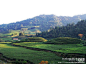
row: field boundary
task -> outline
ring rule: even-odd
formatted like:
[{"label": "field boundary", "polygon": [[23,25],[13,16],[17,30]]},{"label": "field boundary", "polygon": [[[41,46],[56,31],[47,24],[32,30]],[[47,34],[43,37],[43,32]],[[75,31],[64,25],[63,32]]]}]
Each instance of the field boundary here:
[{"label": "field boundary", "polygon": [[[16,62],[16,58],[11,59],[5,56],[0,52],[0,60],[4,61],[8,64],[8,63],[12,63]],[[26,60],[25,61],[27,61],[27,63],[25,64],[35,64],[32,62],[28,60]],[[18,59],[18,61],[22,61],[20,60],[24,61],[24,60],[24,59]]]},{"label": "field boundary", "polygon": [[76,53],[66,53],[58,52],[50,50],[37,48],[29,47],[19,45],[11,44],[13,46],[22,47],[28,49],[39,51],[41,51],[50,52],[56,54],[58,56],[65,58],[65,57],[68,58],[66,57],[70,58],[72,57],[75,58],[82,58],[83,56],[83,59],[86,55],[86,54]]}]

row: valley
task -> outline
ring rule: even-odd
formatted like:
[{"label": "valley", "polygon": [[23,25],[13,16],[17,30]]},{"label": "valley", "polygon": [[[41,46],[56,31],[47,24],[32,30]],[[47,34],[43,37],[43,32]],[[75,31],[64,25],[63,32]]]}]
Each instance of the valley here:
[{"label": "valley", "polygon": [[[41,39],[43,38],[39,38],[37,37],[36,36],[36,41],[37,41],[39,42],[34,42],[35,40],[32,40],[32,36],[31,38],[30,38],[27,40],[28,42],[24,42],[25,40],[23,40],[19,42],[11,43],[13,42],[1,42],[0,45],[0,53],[4,55],[0,57],[2,57],[7,59],[8,60],[0,59],[7,62],[8,64],[13,63],[15,64],[16,62],[22,64],[20,63],[31,64],[37,64],[41,62],[42,61],[48,61],[49,63],[49,64],[53,62],[53,63],[58,64],[58,62],[68,62],[68,60],[65,60],[65,61],[61,59],[66,57],[69,58],[82,58],[83,56],[83,59],[86,55],[86,46],[83,46],[83,44],[79,44],[83,41],[79,40],[81,42],[76,44],[67,43],[69,44],[65,43],[66,44],[49,44],[45,42],[48,42],[43,39],[43,41]],[[41,40],[42,42],[38,41]],[[68,40],[66,39],[65,39],[66,41]],[[78,40],[79,39],[75,40],[78,41]],[[33,38],[34,39],[35,39],[35,37]],[[71,39],[73,39],[72,37]],[[32,42],[30,42],[28,41],[30,41]]]},{"label": "valley", "polygon": [[[80,63],[85,64],[86,54],[86,22],[85,17],[86,15],[79,15],[72,17],[58,17],[54,15],[39,15],[41,16],[37,16],[31,19],[24,20],[20,22],[12,23],[8,24],[4,24],[0,25],[0,64],[2,63],[9,64],[39,64],[45,62],[47,64],[58,64],[62,62],[62,64],[68,64],[64,62],[70,62],[70,64],[77,64],[71,62],[82,62]],[[75,58],[75,60],[67,60],[70,58]],[[82,59],[83,57],[83,61],[78,60],[81,58]],[[81,20],[82,18],[83,20]],[[66,61],[65,59],[66,57]]]}]

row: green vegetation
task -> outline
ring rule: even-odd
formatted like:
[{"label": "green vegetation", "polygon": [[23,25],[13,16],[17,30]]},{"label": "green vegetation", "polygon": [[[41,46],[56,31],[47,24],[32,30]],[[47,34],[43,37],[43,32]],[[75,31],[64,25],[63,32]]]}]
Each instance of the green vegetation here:
[{"label": "green vegetation", "polygon": [[[48,18],[48,16],[45,17],[49,19],[44,19],[43,16],[39,16],[41,17],[32,18],[34,19],[29,19],[29,23],[26,19],[26,24],[23,20],[22,22],[18,22],[6,25],[0,25],[0,53],[4,54],[2,55],[4,56],[11,59],[16,59],[16,62],[15,63],[19,62],[20,63],[26,63],[26,60],[30,61],[36,64],[40,63],[42,60],[46,61],[50,62],[48,63],[55,62],[56,64],[59,62],[57,61],[62,61],[62,57],[59,57],[53,53],[49,52],[47,52],[40,50],[42,51],[31,50],[26,48],[26,47],[30,48],[29,47],[36,49],[36,48],[49,50],[57,52],[61,52],[65,54],[72,53],[82,54],[86,54],[86,33],[85,35],[86,29],[86,20],[82,20],[82,21],[77,23],[76,25],[72,23],[73,24],[67,24],[67,26],[57,27],[49,29],[51,27],[57,26],[58,23],[58,22],[54,23],[56,22],[54,21],[58,21],[54,19],[53,21],[53,16],[50,18]],[[12,38],[16,38],[20,40],[21,41],[13,41]],[[78,35],[79,34],[83,34],[84,36],[80,39]],[[15,45],[19,45],[20,47],[12,46],[11,45],[11,44]],[[47,30],[48,29],[50,30],[40,33],[42,31]],[[61,22],[58,26],[61,26],[62,24]],[[52,40],[47,40],[47,39],[51,39]],[[22,60],[20,61],[18,61],[20,59]],[[40,22],[43,21],[43,23]],[[25,45],[25,48],[22,48],[24,47]],[[35,19],[37,18],[38,20]],[[40,20],[42,21],[38,21],[39,20]],[[46,26],[44,25],[47,24]],[[24,60],[23,62],[22,59]],[[38,24],[36,23],[38,22]],[[36,33],[36,37],[35,35]],[[22,47],[20,46],[24,46]],[[35,37],[32,37],[33,36]]]},{"label": "green vegetation", "polygon": [[11,34],[16,35],[18,36],[20,31],[21,30],[10,30],[10,33],[7,33],[7,35],[13,35]]},{"label": "green vegetation", "polygon": [[65,44],[61,45],[49,44],[45,44],[38,42],[40,43],[36,42],[23,42],[21,43],[14,43],[12,44],[17,45],[29,47],[37,48],[50,50],[58,52],[71,53],[79,53],[86,54],[86,46],[84,46],[80,44]]},{"label": "green vegetation", "polygon": [[50,40],[45,43],[49,44],[80,44],[81,40],[76,38],[66,37],[57,37],[59,38],[55,38]]},{"label": "green vegetation", "polygon": [[10,33],[8,33],[4,34],[0,33],[0,41],[3,42],[8,42],[12,41],[12,38],[18,36],[19,36],[19,31],[21,30],[10,30]]},{"label": "green vegetation", "polygon": [[[72,17],[60,16],[59,17],[54,15],[39,15],[41,16],[37,16],[33,18],[24,20],[19,22],[7,24],[4,24],[0,25],[0,33],[5,33],[3,34],[8,33],[9,33],[9,30],[21,30],[21,28],[26,28],[27,29],[28,28],[30,30],[34,29],[38,29],[40,31],[45,31],[51,28],[52,26],[52,28],[56,26],[64,26],[68,24],[69,23],[76,23],[81,20],[78,19],[79,16],[79,18],[84,20],[85,18],[86,20],[86,15],[81,15]],[[33,26],[33,27],[32,28],[32,26]],[[37,27],[34,27],[35,26]],[[42,34],[42,36],[43,36],[43,35]],[[59,36],[60,36],[60,35],[59,34]]]},{"label": "green vegetation", "polygon": [[6,44],[0,44],[0,53],[3,53],[3,55],[11,59],[17,59],[15,60],[21,59],[28,60],[36,64],[40,63],[42,60],[47,61],[50,63],[52,61],[53,61],[57,64],[59,62],[57,61],[62,61],[62,58],[57,56],[54,54],[49,52],[39,51],[38,51],[27,49],[20,47],[16,47]]},{"label": "green vegetation", "polygon": [[0,38],[2,41],[0,42],[8,42],[12,41],[12,37],[3,37],[5,38]]},{"label": "green vegetation", "polygon": [[30,37],[27,39],[31,42],[43,42],[47,41],[47,40],[41,37]]},{"label": "green vegetation", "polygon": [[12,43],[10,42],[0,42],[1,45],[1,43],[3,44],[6,43],[4,44]]},{"label": "green vegetation", "polygon": [[[36,48],[49,50],[59,52],[66,53],[64,54],[73,53],[77,53],[86,54],[86,46],[82,46],[84,45],[81,43],[85,42],[80,40],[81,39],[66,37],[61,37],[53,39],[52,39],[48,41],[45,39],[41,37],[30,37],[30,38],[22,40],[18,43],[17,41],[17,43],[5,42],[0,42],[0,53],[4,54],[2,55],[4,56],[11,59],[16,59],[16,61],[13,63],[26,63],[26,59],[27,60],[36,64],[40,63],[42,60],[47,61],[50,63],[53,62],[57,64],[59,64],[57,63],[63,61],[62,58],[63,57],[59,57],[53,53],[49,52],[41,51],[32,50],[21,47],[11,46],[10,44],[23,46],[28,47]],[[23,61],[21,60],[22,61],[17,61],[20,59],[23,59]],[[49,42],[53,42],[53,44],[47,43]]]},{"label": "green vegetation", "polygon": [[46,31],[41,33],[37,33],[36,36],[38,37],[51,38],[64,37],[68,37],[79,38],[78,34],[83,34],[84,35],[82,39],[85,40],[86,40],[86,20],[82,20],[76,24],[72,23],[73,24],[68,24],[65,26],[59,27],[55,26],[57,27],[51,29],[50,31]]},{"label": "green vegetation", "polygon": [[25,39],[24,39],[20,41],[15,41],[18,42],[43,42],[47,41],[47,40],[41,37],[30,37]]},{"label": "green vegetation", "polygon": [[24,33],[22,32],[18,34],[20,35],[18,36],[24,36]]},{"label": "green vegetation", "polygon": [[[59,52],[70,53],[79,53],[86,54],[86,46],[83,46],[82,42],[84,41],[79,40],[81,39],[67,37],[60,37],[58,38],[52,39],[46,42],[24,42],[18,43],[14,43],[12,44],[17,45],[29,47],[38,48],[50,50]],[[55,46],[55,44],[56,44],[56,45]]]},{"label": "green vegetation", "polygon": [[46,44],[41,43],[43,42],[22,42],[20,43],[14,43],[12,44],[17,45],[29,47],[39,46],[40,44],[40,46],[43,45],[45,46]]}]

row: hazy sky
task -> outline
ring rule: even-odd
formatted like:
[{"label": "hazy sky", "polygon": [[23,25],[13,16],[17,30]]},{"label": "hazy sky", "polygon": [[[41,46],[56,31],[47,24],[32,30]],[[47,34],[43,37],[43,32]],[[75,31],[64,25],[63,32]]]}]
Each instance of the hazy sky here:
[{"label": "hazy sky", "polygon": [[71,16],[83,14],[86,14],[86,0],[0,0],[0,24],[4,24],[14,22],[23,20],[34,17],[40,15],[44,14],[47,15],[53,14],[57,16]]}]

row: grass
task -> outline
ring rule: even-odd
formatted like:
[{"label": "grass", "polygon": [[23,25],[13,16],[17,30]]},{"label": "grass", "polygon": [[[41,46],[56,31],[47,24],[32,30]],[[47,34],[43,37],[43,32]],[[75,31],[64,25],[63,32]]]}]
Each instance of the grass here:
[{"label": "grass", "polygon": [[[54,62],[57,64],[58,64],[58,62],[62,61],[62,58],[57,56],[54,54],[49,52],[39,51],[32,50],[23,48],[24,47],[17,47],[9,45],[9,43],[12,43],[10,42],[5,43],[7,42],[1,42],[0,47],[0,52],[4,54],[3,55],[12,59],[14,58],[19,59],[29,60],[30,61],[36,64],[40,63],[42,60],[47,61],[49,61],[49,63]],[[84,46],[81,44],[79,44],[73,41],[75,44],[68,44],[70,43],[66,44],[68,43],[64,44],[46,44],[46,42],[26,42],[14,43],[12,44],[23,46],[37,48],[50,50],[58,52],[69,53],[79,53],[86,54],[86,46]],[[67,42],[70,41],[69,39]]]},{"label": "grass", "polygon": [[71,53],[79,53],[86,54],[86,46],[82,47],[76,47],[78,48],[75,47],[71,48],[67,48],[59,50],[54,50],[58,52]]},{"label": "grass", "polygon": [[17,33],[19,35],[20,30],[11,30],[11,32],[6,34],[7,35],[11,35],[15,33]]},{"label": "grass", "polygon": [[81,40],[76,38],[66,37],[57,37],[59,38],[55,38],[47,41],[46,43],[49,44],[80,44]]},{"label": "grass", "polygon": [[7,37],[5,38],[0,38],[1,39],[5,41],[11,41],[12,39],[12,37]]},{"label": "grass", "polygon": [[[11,30],[10,33],[8,33],[4,34],[0,33],[1,38],[0,39],[2,39],[4,41],[12,41],[12,37],[18,36],[19,35],[19,31],[21,30]],[[18,34],[11,37],[12,34],[14,34],[16,33]]]},{"label": "grass", "polygon": [[39,45],[43,45],[42,42],[22,42],[20,43],[14,43],[12,44],[18,45],[30,47],[33,47]]},{"label": "grass", "polygon": [[86,54],[86,46],[84,46],[80,44],[68,44],[60,45],[48,44],[44,44],[41,42],[23,42],[21,43],[14,43],[12,44],[23,46],[29,47],[38,48],[50,50],[59,52],[70,53],[81,53]]},{"label": "grass", "polygon": [[54,54],[49,52],[37,51],[32,50],[23,48],[21,47],[17,47],[6,44],[0,44],[0,53],[3,53],[3,55],[9,58],[14,59],[12,58],[21,59],[28,60],[36,64],[40,63],[42,60],[47,61],[49,61],[49,63],[52,61],[56,63],[56,64],[60,61],[62,61],[62,58],[57,56]]},{"label": "grass", "polygon": [[26,33],[29,34],[31,34],[35,35],[36,33],[36,31],[41,31],[37,29],[31,29],[24,32],[26,35]]},{"label": "grass", "polygon": [[19,42],[46,42],[47,40],[41,37],[29,37],[25,39],[23,38],[22,40],[18,41],[16,41],[16,43]]},{"label": "grass", "polygon": [[10,36],[15,33],[19,34],[19,31],[21,30],[10,30],[10,33],[9,33],[4,34],[0,33],[0,36]]},{"label": "grass", "polygon": [[4,44],[8,43],[6,44],[11,43],[11,42],[0,42],[1,43],[3,44],[6,43]]},{"label": "grass", "polygon": [[47,41],[47,40],[41,37],[32,37],[28,38],[29,41],[34,42],[43,42]]}]

